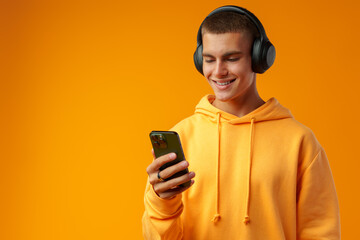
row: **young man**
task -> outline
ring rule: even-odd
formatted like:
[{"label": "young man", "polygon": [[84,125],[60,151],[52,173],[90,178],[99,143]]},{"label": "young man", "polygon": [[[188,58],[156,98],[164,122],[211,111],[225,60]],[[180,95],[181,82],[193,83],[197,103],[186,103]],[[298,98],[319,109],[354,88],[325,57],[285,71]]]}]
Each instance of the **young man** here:
[{"label": "young man", "polygon": [[[195,114],[178,123],[172,130],[179,133],[187,160],[159,172],[160,166],[176,158],[173,153],[155,159],[147,168],[149,179],[145,193],[145,212],[143,218],[143,231],[145,239],[275,239],[293,240],[298,239],[340,239],[340,230],[338,200],[329,164],[324,151],[310,130],[295,120],[289,110],[284,108],[274,97],[265,102],[259,96],[256,86],[256,73],[262,73],[273,64],[275,53],[274,48],[267,38],[260,22],[247,10],[233,6],[227,6],[215,10],[205,19],[200,28],[198,38],[198,48],[194,56],[196,67],[205,77],[215,93],[203,97],[196,107]],[[193,172],[168,181],[162,181],[177,172],[189,167]],[[193,184],[188,189],[175,186],[190,180]]]}]

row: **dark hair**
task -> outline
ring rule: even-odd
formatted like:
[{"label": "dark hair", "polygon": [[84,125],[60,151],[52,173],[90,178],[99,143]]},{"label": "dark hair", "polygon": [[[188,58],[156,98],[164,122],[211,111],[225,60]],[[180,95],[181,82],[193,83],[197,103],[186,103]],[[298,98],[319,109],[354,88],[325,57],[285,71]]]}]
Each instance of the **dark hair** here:
[{"label": "dark hair", "polygon": [[251,38],[252,41],[260,35],[256,26],[247,16],[238,13],[232,12],[220,12],[207,17],[204,21],[202,25],[202,35],[207,32],[217,34],[233,32],[235,33],[240,32],[248,34]]}]

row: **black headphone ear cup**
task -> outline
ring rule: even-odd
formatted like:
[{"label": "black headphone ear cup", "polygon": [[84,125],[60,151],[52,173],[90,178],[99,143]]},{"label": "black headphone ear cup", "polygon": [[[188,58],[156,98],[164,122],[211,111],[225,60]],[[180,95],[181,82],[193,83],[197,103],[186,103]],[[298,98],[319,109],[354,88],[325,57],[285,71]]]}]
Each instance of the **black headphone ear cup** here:
[{"label": "black headphone ear cup", "polygon": [[255,73],[263,73],[268,69],[271,67],[274,62],[276,53],[275,50],[274,46],[272,45],[270,41],[266,40],[267,41],[263,42],[258,38],[254,41],[253,45],[252,54],[252,68]]},{"label": "black headphone ear cup", "polygon": [[275,60],[276,53],[275,48],[270,41],[265,41],[262,47],[262,58],[261,63],[263,71],[264,72],[272,66]]},{"label": "black headphone ear cup", "polygon": [[261,70],[261,42],[260,38],[256,38],[253,43],[252,50],[252,69],[255,73],[259,73],[261,72],[260,68]]},{"label": "black headphone ear cup", "polygon": [[196,69],[203,75],[203,57],[202,55],[203,51],[203,47],[201,43],[197,48],[194,54],[194,56],[193,56]]}]

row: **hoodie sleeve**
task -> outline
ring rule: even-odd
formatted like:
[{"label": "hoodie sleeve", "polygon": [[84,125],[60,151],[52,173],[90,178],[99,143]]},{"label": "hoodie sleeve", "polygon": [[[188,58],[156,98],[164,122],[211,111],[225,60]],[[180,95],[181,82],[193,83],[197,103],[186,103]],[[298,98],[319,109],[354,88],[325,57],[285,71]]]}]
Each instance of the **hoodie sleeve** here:
[{"label": "hoodie sleeve", "polygon": [[152,187],[148,181],[146,188],[144,199],[145,207],[145,211],[143,215],[142,222],[144,240],[145,239],[153,240],[158,239],[166,239],[173,240],[182,239],[182,231],[183,229],[181,219],[180,217],[183,210],[182,195],[183,194],[179,194],[175,197],[171,199],[163,199],[159,197],[154,191]]},{"label": "hoodie sleeve", "polygon": [[337,196],[334,182],[330,167],[324,150],[321,148],[315,157],[305,169],[298,183],[297,210],[297,238],[302,240],[309,239],[340,240],[340,229],[339,208]]}]

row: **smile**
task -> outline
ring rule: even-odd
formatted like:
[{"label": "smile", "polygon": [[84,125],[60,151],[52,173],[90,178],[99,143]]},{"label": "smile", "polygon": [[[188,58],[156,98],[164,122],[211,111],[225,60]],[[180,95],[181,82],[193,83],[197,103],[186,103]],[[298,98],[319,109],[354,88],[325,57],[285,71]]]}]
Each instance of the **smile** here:
[{"label": "smile", "polygon": [[213,83],[214,82],[217,84],[221,86],[225,86],[228,85],[236,80],[235,78],[234,80],[231,80],[226,82],[222,82],[214,81],[213,79]]}]

